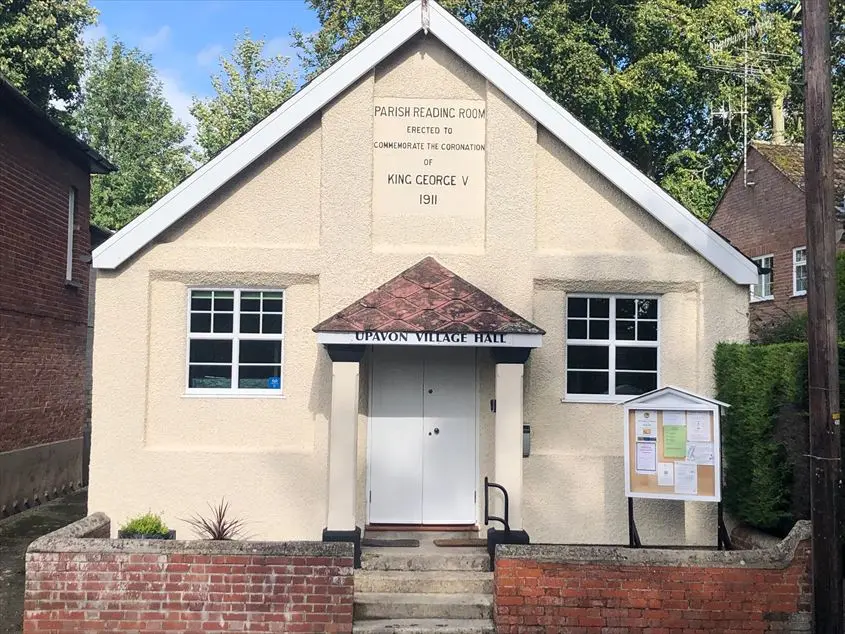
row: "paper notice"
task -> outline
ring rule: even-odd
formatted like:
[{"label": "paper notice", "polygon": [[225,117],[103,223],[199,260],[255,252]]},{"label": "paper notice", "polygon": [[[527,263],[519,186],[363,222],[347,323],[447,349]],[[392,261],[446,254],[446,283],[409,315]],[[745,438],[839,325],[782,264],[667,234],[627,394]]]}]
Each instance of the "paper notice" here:
[{"label": "paper notice", "polygon": [[657,465],[657,446],[656,442],[636,442],[636,458],[635,469],[638,474],[651,474],[655,473]]},{"label": "paper notice", "polygon": [[687,440],[695,442],[712,442],[711,430],[710,412],[688,412],[687,417]]},{"label": "paper notice", "polygon": [[658,486],[673,486],[674,482],[674,463],[659,463],[657,471],[658,479]]},{"label": "paper notice", "polygon": [[663,451],[664,457],[671,458],[686,458],[686,435],[687,427],[684,425],[674,425],[666,426],[664,423],[663,430]]},{"label": "paper notice", "polygon": [[686,462],[704,465],[714,465],[714,446],[712,442],[691,442],[687,441],[686,452]]},{"label": "paper notice", "polygon": [[686,462],[676,462],[674,466],[675,486],[674,493],[685,495],[697,495],[697,465]]},{"label": "paper notice", "polygon": [[656,440],[657,434],[657,411],[636,411],[635,415],[636,431],[636,435],[637,439],[641,439]]},{"label": "paper notice", "polygon": [[663,426],[672,426],[685,425],[686,422],[685,417],[685,412],[681,411],[664,411],[663,414]]}]

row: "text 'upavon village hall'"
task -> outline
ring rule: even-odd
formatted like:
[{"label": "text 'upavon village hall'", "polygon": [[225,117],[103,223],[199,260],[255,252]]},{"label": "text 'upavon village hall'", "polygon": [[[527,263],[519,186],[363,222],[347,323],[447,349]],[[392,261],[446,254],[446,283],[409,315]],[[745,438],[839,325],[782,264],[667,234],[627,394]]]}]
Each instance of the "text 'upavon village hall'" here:
[{"label": "text 'upavon village hall'", "polygon": [[[256,539],[315,540],[353,534],[369,525],[458,525],[483,527],[484,477],[505,487],[510,496],[509,523],[536,542],[625,543],[628,537],[621,401],[666,385],[713,395],[713,351],[718,342],[747,340],[749,285],[756,281],[757,267],[643,175],[437,5],[416,1],[98,249],[93,256],[97,272],[90,507],[115,519],[112,530],[124,519],[152,509],[187,538],[192,531],[182,519],[225,497]],[[697,544],[712,542],[716,504],[643,499],[637,510],[639,531],[650,543]],[[530,456],[523,456],[523,428],[530,425]]]}]

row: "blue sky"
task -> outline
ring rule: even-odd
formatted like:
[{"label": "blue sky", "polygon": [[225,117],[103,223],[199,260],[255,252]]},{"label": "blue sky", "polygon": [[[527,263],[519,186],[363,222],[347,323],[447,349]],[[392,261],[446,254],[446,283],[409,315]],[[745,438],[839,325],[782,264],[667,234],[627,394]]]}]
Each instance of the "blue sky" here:
[{"label": "blue sky", "polygon": [[307,33],[312,32],[319,26],[315,13],[301,0],[90,0],[100,13],[97,25],[89,28],[85,34],[86,41],[101,37],[118,38],[130,46],[136,46],[150,54],[162,80],[165,94],[180,119],[190,124],[192,120],[188,112],[192,96],[208,96],[211,92],[210,75],[218,70],[218,56],[231,50],[235,36],[249,28],[253,37],[264,37],[267,42],[266,53],[291,56],[291,64],[296,66],[296,55],[291,46],[290,31],[296,27]]}]

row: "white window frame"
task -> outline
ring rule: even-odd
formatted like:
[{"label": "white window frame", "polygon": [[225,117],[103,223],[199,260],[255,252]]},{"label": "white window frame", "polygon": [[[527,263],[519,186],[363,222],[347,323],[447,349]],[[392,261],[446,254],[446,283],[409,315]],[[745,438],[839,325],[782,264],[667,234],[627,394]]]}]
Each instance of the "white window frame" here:
[{"label": "white window frame", "polygon": [[77,198],[77,191],[75,187],[71,186],[68,192],[67,234],[66,257],[66,265],[65,282],[73,282],[73,262],[74,240],[76,218]]},{"label": "white window frame", "polygon": [[[186,343],[185,354],[184,397],[236,398],[284,398],[284,385],[285,337],[287,298],[286,289],[259,287],[223,287],[193,286],[187,288],[186,303]],[[190,388],[190,343],[195,339],[218,340],[232,340],[232,388]],[[280,385],[278,389],[238,388],[239,356],[240,340],[261,340],[280,341]],[[194,291],[212,291],[233,292],[233,333],[192,333],[190,324],[191,320],[191,296]],[[240,300],[242,292],[269,292],[282,294],[282,330],[281,334],[240,333]]]},{"label": "white window frame", "polygon": [[[798,247],[793,249],[793,256],[792,260],[793,264],[793,296],[806,296],[807,290],[797,290],[797,279],[798,281],[797,270],[799,265],[803,265],[808,274],[808,263],[806,246]],[[804,262],[798,262],[797,257],[799,251],[804,251]],[[808,282],[808,276],[806,278]]]},{"label": "white window frame", "polygon": [[[629,394],[615,395],[616,353],[617,342],[620,347],[643,347],[656,349],[657,360],[656,369],[656,389],[662,388],[661,377],[662,296],[652,294],[625,294],[571,293],[564,297],[564,327],[565,331],[564,344],[564,364],[563,373],[564,395],[561,402],[594,403],[619,403],[639,396]],[[581,346],[594,346],[608,348],[608,389],[610,393],[606,395],[596,394],[571,394],[567,392],[568,378],[568,356],[567,352],[569,344]],[[609,298],[609,331],[607,340],[570,339],[568,335],[568,302],[569,298]],[[655,341],[616,340],[616,299],[657,300],[657,337]]]},{"label": "white window frame", "polygon": [[[751,285],[749,289],[750,297],[750,302],[754,303],[759,302],[773,300],[774,298],[774,288],[773,284],[774,280],[773,276],[774,260],[774,254],[761,255],[750,259],[758,265],[758,268],[762,266],[762,262],[766,259],[771,259],[770,271],[767,275],[769,276],[769,280],[770,294],[763,296],[755,295],[754,291],[758,284]],[[758,283],[761,275],[758,272]]]}]

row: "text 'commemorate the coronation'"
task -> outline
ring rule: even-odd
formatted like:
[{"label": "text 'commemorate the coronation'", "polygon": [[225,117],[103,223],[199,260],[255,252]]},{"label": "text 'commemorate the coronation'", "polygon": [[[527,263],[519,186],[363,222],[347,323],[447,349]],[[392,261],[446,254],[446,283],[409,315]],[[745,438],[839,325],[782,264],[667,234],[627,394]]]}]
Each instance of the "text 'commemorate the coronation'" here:
[{"label": "text 'commemorate the coronation'", "polygon": [[467,215],[484,214],[486,103],[479,100],[459,100],[376,98],[374,105],[374,138],[373,142],[374,170],[373,210],[375,215],[426,213],[441,215]]}]

